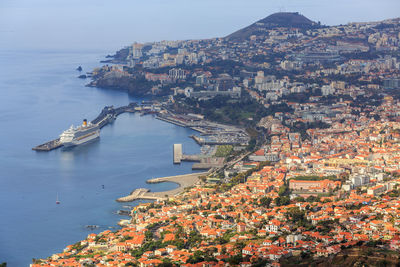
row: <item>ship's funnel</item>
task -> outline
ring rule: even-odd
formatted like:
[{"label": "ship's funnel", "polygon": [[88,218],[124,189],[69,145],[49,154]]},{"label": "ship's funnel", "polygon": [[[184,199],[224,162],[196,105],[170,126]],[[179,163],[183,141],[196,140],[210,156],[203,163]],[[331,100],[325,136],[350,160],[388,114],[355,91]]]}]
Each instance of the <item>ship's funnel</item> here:
[{"label": "ship's funnel", "polygon": [[83,126],[87,126],[87,119],[84,119],[83,122]]}]

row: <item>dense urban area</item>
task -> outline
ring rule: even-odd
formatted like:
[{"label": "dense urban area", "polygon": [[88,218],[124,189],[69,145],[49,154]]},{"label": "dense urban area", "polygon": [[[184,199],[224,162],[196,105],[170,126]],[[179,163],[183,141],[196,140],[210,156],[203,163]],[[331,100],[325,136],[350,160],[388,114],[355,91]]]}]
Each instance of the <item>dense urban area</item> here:
[{"label": "dense urban area", "polygon": [[93,234],[46,259],[34,259],[31,266],[305,266],[399,266],[400,259],[400,19],[330,26],[311,21],[297,13],[276,13],[226,37],[202,40],[166,41],[131,45],[108,57],[104,66],[81,76],[91,78],[90,86],[124,90],[135,96],[151,96],[153,100],[147,108],[148,113],[155,112],[160,119],[197,130],[201,135],[192,137],[202,146],[201,165],[209,172],[179,194],[134,207],[121,229]]}]

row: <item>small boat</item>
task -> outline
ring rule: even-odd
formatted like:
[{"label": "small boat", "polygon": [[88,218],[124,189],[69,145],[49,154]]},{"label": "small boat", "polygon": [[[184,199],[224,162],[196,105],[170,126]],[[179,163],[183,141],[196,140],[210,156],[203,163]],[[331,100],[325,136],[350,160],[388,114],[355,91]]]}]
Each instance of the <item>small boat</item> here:
[{"label": "small boat", "polygon": [[60,204],[59,197],[58,199],[58,195],[57,193],[56,204]]},{"label": "small boat", "polygon": [[86,225],[85,227],[88,229],[93,230],[99,228],[99,226],[97,225]]}]

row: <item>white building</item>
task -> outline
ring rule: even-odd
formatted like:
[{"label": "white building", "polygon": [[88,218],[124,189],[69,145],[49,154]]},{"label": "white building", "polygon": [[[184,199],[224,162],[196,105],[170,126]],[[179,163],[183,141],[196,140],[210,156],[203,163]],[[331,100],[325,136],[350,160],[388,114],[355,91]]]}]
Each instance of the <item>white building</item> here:
[{"label": "white building", "polygon": [[333,94],[335,91],[335,89],[328,85],[325,85],[321,87],[321,91],[323,96],[325,96]]}]

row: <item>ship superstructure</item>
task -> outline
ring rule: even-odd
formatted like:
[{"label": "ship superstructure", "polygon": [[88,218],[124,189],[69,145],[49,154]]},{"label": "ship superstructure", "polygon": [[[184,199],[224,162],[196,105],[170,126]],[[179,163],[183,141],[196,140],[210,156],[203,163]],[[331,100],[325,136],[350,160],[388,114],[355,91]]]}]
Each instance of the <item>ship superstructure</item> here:
[{"label": "ship superstructure", "polygon": [[77,127],[72,126],[61,134],[60,137],[60,143],[67,147],[75,146],[83,144],[88,142],[99,137],[100,135],[100,130],[98,126],[89,122],[89,124],[85,118],[82,125]]}]

